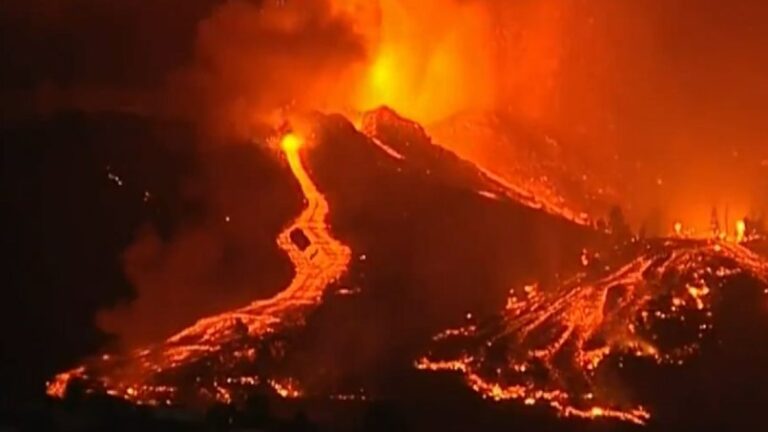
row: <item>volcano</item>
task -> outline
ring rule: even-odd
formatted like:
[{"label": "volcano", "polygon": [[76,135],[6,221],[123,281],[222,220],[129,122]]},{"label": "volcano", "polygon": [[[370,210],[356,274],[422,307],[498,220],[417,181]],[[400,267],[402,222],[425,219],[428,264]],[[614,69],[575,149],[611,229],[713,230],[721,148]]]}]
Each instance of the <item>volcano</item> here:
[{"label": "volcano", "polygon": [[205,407],[218,403],[241,405],[254,393],[283,398],[397,400],[412,391],[412,384],[392,377],[435,375],[451,381],[460,376],[467,388],[487,399],[544,407],[555,414],[593,419],[604,417],[641,425],[653,420],[653,393],[643,390],[643,376],[665,377],[673,367],[684,368],[709,349],[720,350],[724,337],[718,331],[740,302],[754,300],[752,305],[765,305],[764,295],[768,287],[768,263],[749,246],[716,239],[643,239],[599,229],[587,219],[556,201],[541,199],[435,144],[422,127],[384,108],[365,114],[358,129],[340,115],[312,114],[310,132],[282,131],[265,140],[259,148],[279,148],[276,160],[295,180],[295,199],[304,201],[304,209],[277,235],[276,246],[293,263],[294,276],[273,296],[203,318],[160,342],[127,352],[102,354],[54,377],[48,384],[48,395],[62,398],[75,389],[91,394],[105,394],[139,404]]}]

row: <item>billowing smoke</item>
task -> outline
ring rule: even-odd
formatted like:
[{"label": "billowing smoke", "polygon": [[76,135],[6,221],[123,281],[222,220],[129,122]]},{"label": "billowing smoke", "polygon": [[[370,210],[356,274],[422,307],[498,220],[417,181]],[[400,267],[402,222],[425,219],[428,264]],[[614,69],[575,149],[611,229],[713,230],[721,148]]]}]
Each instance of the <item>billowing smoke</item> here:
[{"label": "billowing smoke", "polygon": [[171,108],[183,110],[214,130],[230,137],[234,132],[240,138],[248,138],[262,127],[274,127],[290,111],[322,109],[341,104],[350,86],[343,78],[353,65],[363,60],[365,53],[361,36],[355,31],[349,16],[334,8],[327,0],[258,2],[242,0],[231,0],[216,8],[211,15],[199,24],[194,63],[171,78]]}]

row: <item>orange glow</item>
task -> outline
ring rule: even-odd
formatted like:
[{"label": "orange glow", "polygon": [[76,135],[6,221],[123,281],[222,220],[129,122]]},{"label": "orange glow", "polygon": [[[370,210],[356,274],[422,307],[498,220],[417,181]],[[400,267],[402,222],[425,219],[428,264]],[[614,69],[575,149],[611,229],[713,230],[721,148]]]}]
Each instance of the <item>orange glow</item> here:
[{"label": "orange glow", "polygon": [[746,228],[747,230],[746,222],[743,220],[738,220],[736,223],[736,241],[738,242],[743,242],[746,236]]},{"label": "orange glow", "polygon": [[[613,30],[614,21],[628,23],[628,36],[639,48],[646,49],[654,38],[631,7],[578,6],[566,1],[521,2],[437,0],[334,0],[364,38],[365,58],[355,64],[345,105],[332,108],[344,112],[366,111],[384,105],[421,124],[437,142],[543,200],[568,208],[574,214],[586,213],[593,219],[599,219],[614,203],[623,206],[636,229],[648,219],[651,204],[662,208],[663,219],[653,235],[663,235],[675,216],[685,221],[686,231],[702,232],[708,228],[708,211],[714,200],[727,200],[732,212],[750,209],[749,189],[732,191],[731,181],[716,182],[702,175],[710,165],[703,156],[689,151],[685,166],[666,164],[656,172],[643,168],[630,190],[621,177],[635,163],[621,159],[617,150],[625,146],[616,127],[620,119],[607,106],[627,91],[623,75],[627,54]],[[655,202],[662,195],[675,196],[661,205]],[[718,158],[718,179],[726,171]],[[706,182],[706,194],[696,192]],[[638,58],[649,53],[639,50]],[[675,134],[664,139],[676,140]],[[657,156],[645,155],[649,161]]]},{"label": "orange glow", "polygon": [[288,133],[280,140],[282,150],[288,155],[297,153],[304,143],[302,138],[294,133]]},{"label": "orange glow", "polygon": [[289,379],[279,381],[281,380],[270,380],[269,383],[273,388],[281,397],[289,399],[301,397],[302,396],[302,392],[294,381]]},{"label": "orange glow", "polygon": [[740,243],[749,240],[749,236],[746,219],[739,219],[732,225],[732,229],[727,229],[721,230],[716,227],[712,227],[708,230],[703,229],[697,230],[690,228],[690,224],[683,225],[683,222],[678,221],[673,225],[674,235],[678,237],[683,237],[697,239],[712,239],[720,241],[726,241]]},{"label": "orange glow", "polygon": [[491,26],[487,9],[479,3],[432,0],[421,1],[393,0],[380,0],[375,14],[354,16],[368,39],[369,60],[362,70],[356,97],[352,104],[360,112],[387,105],[408,117],[427,125],[466,110],[490,108],[493,97],[493,55]]},{"label": "orange glow", "polygon": [[335,9],[347,13],[366,41],[367,57],[357,78],[357,90],[351,104],[355,110],[364,111],[385,105],[429,128],[458,114],[499,109],[512,109],[527,119],[539,119],[553,109],[553,86],[558,74],[564,34],[563,14],[568,12],[568,6],[557,2],[512,5],[450,0],[334,0]]},{"label": "orange glow", "polygon": [[[503,136],[505,124],[490,125],[482,120],[505,112],[532,124],[554,114],[555,104],[554,86],[558,78],[563,39],[563,16],[570,8],[560,2],[517,4],[447,0],[334,0],[336,10],[346,13],[365,42],[366,57],[351,68],[349,98],[344,105],[332,108],[356,117],[362,112],[385,106],[423,126],[436,143],[471,161],[521,195],[531,197],[541,205],[580,223],[591,223],[594,210],[584,201],[585,191],[577,191],[566,197],[557,182],[565,177],[539,171],[541,162],[519,157]],[[590,183],[589,194],[603,194],[607,188]],[[568,176],[583,175],[579,172]]]}]

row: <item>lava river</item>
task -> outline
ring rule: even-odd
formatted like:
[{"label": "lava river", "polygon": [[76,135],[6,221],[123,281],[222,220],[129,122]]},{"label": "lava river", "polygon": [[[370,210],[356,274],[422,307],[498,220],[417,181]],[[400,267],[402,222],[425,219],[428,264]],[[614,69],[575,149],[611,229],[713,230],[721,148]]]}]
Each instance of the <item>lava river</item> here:
[{"label": "lava river", "polygon": [[726,294],[733,281],[740,277],[750,277],[768,295],[768,260],[742,245],[716,240],[677,239],[635,241],[614,252],[613,257],[596,255],[583,257],[584,271],[553,288],[543,289],[535,284],[511,290],[505,309],[496,317],[437,334],[429,353],[416,362],[416,366],[423,370],[460,372],[471,388],[486,398],[494,400],[519,400],[526,405],[549,406],[562,416],[590,418],[608,417],[644,425],[652,415],[644,406],[623,399],[620,385],[607,377],[615,375],[630,358],[650,360],[652,364],[680,366],[697,354],[713,328],[716,302]]},{"label": "lava river", "polygon": [[[192,364],[198,361],[207,362],[210,357],[216,357],[222,362],[221,366],[236,371],[235,363],[251,363],[259,354],[252,344],[241,344],[243,339],[259,340],[272,333],[301,324],[306,314],[320,303],[326,287],[343,275],[349,264],[352,250],[331,236],[326,220],[329,213],[329,204],[308,175],[301,158],[301,151],[305,144],[304,137],[289,132],[278,141],[292,173],[300,185],[306,204],[305,210],[277,237],[277,244],[289,257],[295,269],[295,275],[287,288],[271,298],[256,301],[239,309],[204,318],[158,345],[135,351],[125,356],[104,355],[72,370],[57,375],[46,387],[50,396],[62,397],[73,379],[85,383],[87,391],[100,391],[138,403],[156,404],[177,402],[185,399],[170,379],[164,383],[163,376],[173,375],[175,368]],[[198,382],[194,392],[207,394],[213,399],[223,402],[231,401],[231,386],[252,386],[264,381],[258,376],[250,375],[230,376],[221,381]],[[266,380],[282,396],[295,396],[300,392],[293,381]],[[207,363],[202,368],[215,369],[214,365]],[[188,395],[194,400],[198,395]]]}]

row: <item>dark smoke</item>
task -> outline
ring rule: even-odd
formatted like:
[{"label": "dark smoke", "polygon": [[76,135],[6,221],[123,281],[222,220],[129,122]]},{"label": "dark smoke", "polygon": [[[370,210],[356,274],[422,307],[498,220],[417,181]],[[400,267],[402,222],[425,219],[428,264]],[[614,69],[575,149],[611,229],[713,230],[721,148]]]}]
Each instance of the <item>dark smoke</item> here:
[{"label": "dark smoke", "polygon": [[285,113],[292,110],[320,109],[333,101],[329,97],[340,97],[345,88],[340,78],[345,69],[365,57],[361,37],[352,29],[352,23],[332,10],[329,0],[252,2],[241,0],[231,0],[219,7],[198,26],[194,64],[174,76],[171,93],[176,100],[172,101],[173,109],[184,108],[186,112],[212,130],[226,136],[236,135],[241,139],[280,121]]}]

